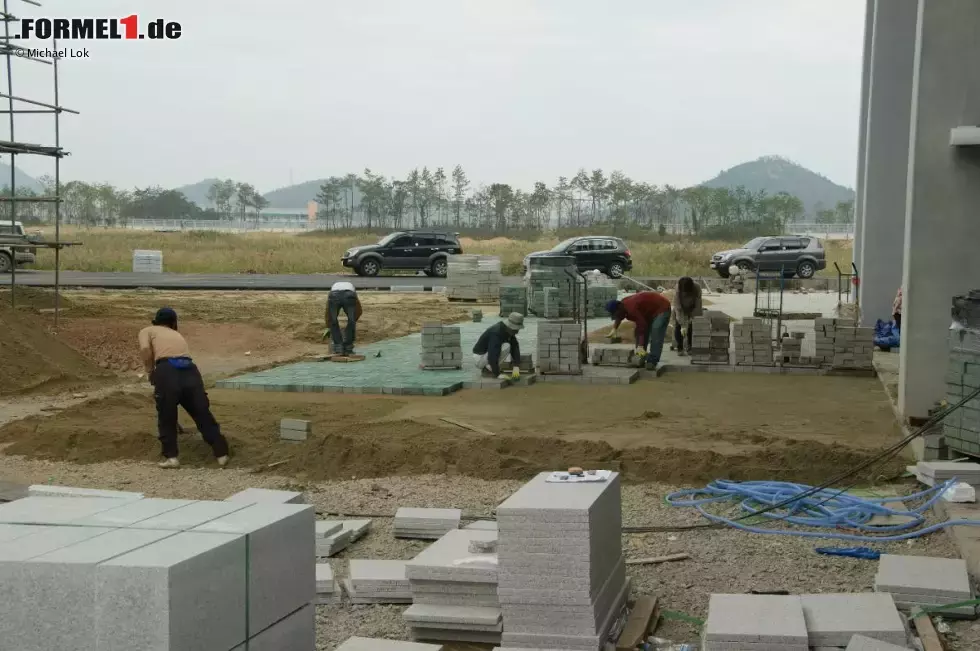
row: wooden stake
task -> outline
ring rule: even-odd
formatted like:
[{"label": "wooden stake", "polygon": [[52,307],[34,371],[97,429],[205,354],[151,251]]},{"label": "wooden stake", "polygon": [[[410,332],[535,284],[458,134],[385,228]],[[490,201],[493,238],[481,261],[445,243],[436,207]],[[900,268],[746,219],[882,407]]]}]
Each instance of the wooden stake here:
[{"label": "wooden stake", "polygon": [[940,638],[934,627],[931,619],[928,614],[923,614],[912,619],[923,646],[924,651],[945,651]]},{"label": "wooden stake", "polygon": [[464,429],[489,436],[496,436],[496,433],[476,427],[467,423],[446,417],[441,417],[440,420]]},{"label": "wooden stake", "polygon": [[671,555],[633,559],[627,559],[625,563],[627,565],[635,565],[658,564],[666,562],[670,562],[686,560],[690,558],[689,554],[685,553],[676,553]]}]

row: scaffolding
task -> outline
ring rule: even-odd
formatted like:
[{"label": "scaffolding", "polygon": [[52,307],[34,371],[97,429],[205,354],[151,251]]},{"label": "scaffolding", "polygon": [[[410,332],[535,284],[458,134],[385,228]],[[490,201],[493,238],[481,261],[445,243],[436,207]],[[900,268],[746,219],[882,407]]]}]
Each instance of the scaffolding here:
[{"label": "scaffolding", "polygon": [[[3,0],[3,11],[0,15],[4,25],[4,31],[0,41],[0,57],[4,58],[7,77],[6,93],[0,92],[0,99],[7,99],[7,108],[0,113],[8,115],[9,140],[0,140],[0,155],[10,155],[10,195],[0,197],[0,202],[9,205],[10,238],[0,238],[0,247],[10,250],[10,299],[12,309],[16,306],[15,298],[17,253],[21,251],[37,251],[41,249],[52,249],[55,255],[54,284],[54,326],[58,328],[60,308],[60,254],[62,249],[80,243],[61,241],[61,159],[68,154],[61,146],[60,120],[62,113],[78,114],[78,112],[61,106],[59,92],[59,57],[57,40],[53,40],[51,52],[37,52],[16,45],[12,42],[20,35],[11,32],[11,23],[20,20],[10,13],[10,0]],[[23,155],[42,156],[54,159],[54,183],[51,196],[19,196],[17,190],[16,158]],[[13,81],[14,59],[31,63],[50,66],[53,78],[53,104],[15,95]],[[32,241],[16,235],[17,205],[26,203],[51,203],[54,207],[55,234],[54,241]],[[26,114],[50,114],[53,118],[53,146],[17,141],[16,116]],[[42,5],[35,0],[19,0],[23,3],[37,7]]]}]

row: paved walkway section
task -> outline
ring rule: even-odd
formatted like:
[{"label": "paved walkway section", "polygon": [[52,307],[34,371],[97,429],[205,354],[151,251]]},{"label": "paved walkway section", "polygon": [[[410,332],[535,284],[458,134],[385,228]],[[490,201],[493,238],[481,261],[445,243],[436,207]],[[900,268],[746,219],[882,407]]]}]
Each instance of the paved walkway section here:
[{"label": "paved walkway section", "polygon": [[[357,348],[357,352],[367,357],[363,362],[341,363],[313,361],[291,364],[217,382],[217,387],[266,391],[415,395],[446,395],[462,388],[466,382],[478,381],[480,374],[473,364],[471,351],[482,332],[499,320],[495,318],[485,318],[481,323],[467,322],[456,324],[460,327],[463,355],[463,368],[459,370],[420,370],[421,334],[414,334]],[[524,330],[518,335],[522,353],[533,353],[536,345],[537,321],[534,317],[526,317]]]}]

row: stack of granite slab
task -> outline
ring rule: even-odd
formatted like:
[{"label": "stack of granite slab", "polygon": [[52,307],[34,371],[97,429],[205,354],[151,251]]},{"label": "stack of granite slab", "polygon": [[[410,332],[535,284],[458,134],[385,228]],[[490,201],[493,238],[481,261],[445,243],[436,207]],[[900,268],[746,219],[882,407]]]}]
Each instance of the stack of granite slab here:
[{"label": "stack of granite slab", "polygon": [[916,464],[915,474],[922,482],[930,486],[944,483],[954,478],[959,482],[969,484],[976,487],[980,487],[980,464],[969,462],[943,461],[921,461]]},{"label": "stack of granite slab", "polygon": [[[874,585],[875,592],[890,594],[899,608],[905,610],[926,606],[941,606],[973,600],[974,595],[965,560],[915,556],[904,556],[884,554],[880,558]],[[944,610],[940,613],[945,617],[974,618],[976,614],[976,606],[964,606],[949,610]]]},{"label": "stack of granite slab", "polygon": [[622,613],[629,590],[621,544],[621,496],[619,475],[611,472],[604,481],[570,483],[549,481],[553,473],[540,473],[498,507],[498,594],[503,616],[502,646],[508,648],[598,651],[603,648],[612,627]]},{"label": "stack of granite slab", "polygon": [[438,322],[428,322],[423,324],[421,332],[421,368],[431,370],[460,369],[462,365],[461,331],[458,326],[448,326]]},{"label": "stack of granite slab", "polygon": [[356,637],[351,637],[339,646],[335,651],[442,651],[444,647],[440,645],[426,644],[384,639],[380,639]]},{"label": "stack of granite slab", "polygon": [[461,517],[461,509],[416,508],[402,507],[397,510],[394,522],[394,534],[396,538],[409,538],[416,539],[437,540],[451,530],[458,529]]},{"label": "stack of granite slab", "polygon": [[312,536],[314,509],[307,505],[151,499],[128,500],[79,497],[30,497],[0,506],[0,647],[28,651],[59,649],[91,649],[96,651],[165,650],[210,650],[309,651],[316,645],[312,603],[315,596]]},{"label": "stack of granite slab", "polygon": [[496,532],[498,529],[496,521],[488,520],[477,520],[466,525],[463,529],[468,530],[491,531]]},{"label": "stack of granite slab", "polygon": [[42,485],[33,485],[29,486],[27,491],[29,496],[43,497],[82,497],[107,498],[131,500],[141,499],[145,496],[141,493],[122,491],[95,489],[63,486],[44,484]]},{"label": "stack of granite slab", "polygon": [[519,313],[526,316],[528,312],[527,305],[527,288],[521,284],[517,286],[501,286],[499,292],[500,297],[499,304],[500,302],[499,317],[506,317],[513,313]]},{"label": "stack of granite slab", "polygon": [[335,605],[341,603],[342,599],[342,591],[339,582],[335,580],[334,574],[330,565],[325,563],[318,563],[315,567],[316,601],[316,605]]},{"label": "stack of granite slab", "polygon": [[258,488],[248,488],[225,499],[225,501],[238,502],[243,502],[251,504],[268,503],[277,504],[306,504],[306,499],[304,493],[300,492],[264,489]]},{"label": "stack of granite slab", "polygon": [[344,580],[343,584],[352,604],[391,604],[412,603],[412,595],[410,585],[406,575],[406,561],[390,560],[351,560],[349,566],[349,578]]},{"label": "stack of granite slab", "polygon": [[496,553],[486,551],[492,549],[497,539],[497,532],[468,529],[450,531],[406,564],[406,573],[412,590],[413,604],[402,616],[411,628],[412,639],[497,644],[501,642],[502,618],[497,593],[497,579],[498,567]]},{"label": "stack of granite slab", "polygon": [[809,651],[810,645],[803,607],[799,596],[711,594],[709,600],[708,616],[702,631],[702,651],[756,651],[764,649],[777,649],[781,651]]},{"label": "stack of granite slab", "polygon": [[316,520],[314,527],[316,558],[328,558],[342,551],[361,538],[369,531],[371,524],[371,519],[354,519],[350,520]]},{"label": "stack of granite slab", "polygon": [[[844,651],[912,651],[910,647],[903,645],[899,646],[876,640],[866,636],[860,635],[854,635],[851,639]],[[832,648],[824,647],[830,651],[837,651],[837,647]],[[820,648],[815,648],[815,651],[824,651]]]},{"label": "stack of granite slab", "polygon": [[806,594],[799,597],[803,612],[810,647],[846,647],[854,635],[863,635],[884,642],[897,645],[905,645],[908,637],[904,622],[890,594],[870,593],[837,593],[833,594]]}]

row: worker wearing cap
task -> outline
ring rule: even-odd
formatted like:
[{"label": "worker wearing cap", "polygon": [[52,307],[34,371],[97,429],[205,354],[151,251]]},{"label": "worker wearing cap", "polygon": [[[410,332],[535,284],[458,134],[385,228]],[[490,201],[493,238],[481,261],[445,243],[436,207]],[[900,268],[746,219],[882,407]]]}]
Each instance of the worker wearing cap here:
[{"label": "worker wearing cap", "polygon": [[154,389],[158,419],[158,432],[164,460],[158,464],[162,468],[179,468],[178,453],[178,406],[182,407],[192,418],[205,441],[210,445],[219,466],[224,467],[228,462],[228,444],[210,409],[209,399],[199,370],[192,360],[187,342],[177,329],[177,313],[171,307],[159,308],[151,325],[141,330],[138,336],[141,357]]},{"label": "worker wearing cap", "polygon": [[[327,329],[323,334],[324,339],[329,333],[332,341],[332,352],[337,355],[353,355],[356,332],[356,323],[361,317],[363,310],[353,283],[342,281],[333,284],[328,296],[325,318],[327,325]],[[342,310],[348,319],[343,332],[340,326],[339,317]]]},{"label": "worker wearing cap", "polygon": [[520,351],[517,335],[524,325],[524,315],[515,312],[510,314],[506,319],[501,321],[484,331],[473,348],[474,362],[483,375],[494,377],[501,377],[501,364],[509,356],[512,362],[512,377],[519,375]]},{"label": "worker wearing cap", "polygon": [[645,358],[647,370],[655,370],[660,361],[672,309],[670,301],[661,293],[654,291],[644,291],[625,297],[622,301],[614,300],[608,302],[606,308],[614,322],[612,333],[616,332],[624,319],[635,323],[635,341],[637,354]]}]

